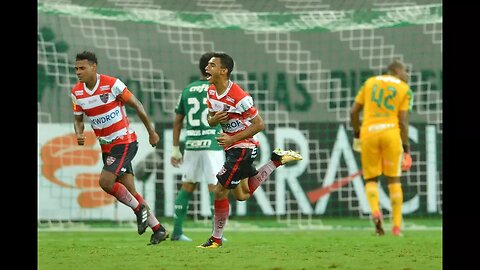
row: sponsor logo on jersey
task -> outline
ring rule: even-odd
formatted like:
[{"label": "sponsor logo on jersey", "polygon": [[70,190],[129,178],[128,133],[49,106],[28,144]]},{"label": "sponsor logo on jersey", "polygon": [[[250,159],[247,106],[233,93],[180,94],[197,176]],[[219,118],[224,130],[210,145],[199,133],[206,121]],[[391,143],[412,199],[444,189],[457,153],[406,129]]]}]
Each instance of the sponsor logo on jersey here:
[{"label": "sponsor logo on jersey", "polygon": [[83,92],[85,91],[81,90],[76,90],[75,93],[76,96],[81,95],[83,95]]},{"label": "sponsor logo on jersey", "polygon": [[102,102],[105,103],[108,101],[109,97],[109,93],[104,93],[99,95]]},{"label": "sponsor logo on jersey", "polygon": [[108,156],[106,159],[106,164],[109,166],[115,162],[116,158],[111,156]]},{"label": "sponsor logo on jersey", "polygon": [[201,136],[201,131],[199,130],[187,130],[186,133],[187,136]]},{"label": "sponsor logo on jersey", "polygon": [[223,129],[227,132],[234,132],[240,129],[243,129],[244,126],[242,124],[238,119],[233,119],[226,124],[221,124]]},{"label": "sponsor logo on jersey", "polygon": [[110,89],[110,85],[104,85],[99,87],[101,88],[100,89],[101,91],[105,91]]},{"label": "sponsor logo on jersey", "polygon": [[240,107],[243,111],[247,111],[249,109],[253,106],[253,99],[249,96],[246,97],[240,101]]},{"label": "sponsor logo on jersey", "polygon": [[235,99],[231,98],[233,97],[227,96],[226,95],[226,100],[232,103],[235,103]]},{"label": "sponsor logo on jersey", "polygon": [[91,118],[92,123],[96,125],[100,125],[110,121],[119,116],[120,115],[120,111],[118,109],[114,111],[110,113],[110,114],[95,118]]},{"label": "sponsor logo on jersey", "polygon": [[185,145],[186,147],[191,148],[207,148],[211,146],[211,140],[186,140]]},{"label": "sponsor logo on jersey", "polygon": [[219,176],[223,175],[227,170],[226,169],[223,165],[222,167],[218,173]]},{"label": "sponsor logo on jersey", "polygon": [[200,93],[208,90],[209,86],[208,84],[201,84],[203,85],[195,86],[190,87],[189,92],[198,92]]},{"label": "sponsor logo on jersey", "polygon": [[201,134],[204,135],[214,135],[216,134],[216,130],[214,129],[210,129],[206,130],[202,130]]},{"label": "sponsor logo on jersey", "polygon": [[119,170],[122,172],[126,172],[127,169],[124,167],[123,167]]},{"label": "sponsor logo on jersey", "polygon": [[187,136],[194,136],[211,135],[215,135],[217,133],[215,129],[209,129],[207,130],[187,130],[186,133]]},{"label": "sponsor logo on jersey", "polygon": [[243,104],[241,104],[240,107],[241,107],[243,111],[247,111],[249,109]]}]

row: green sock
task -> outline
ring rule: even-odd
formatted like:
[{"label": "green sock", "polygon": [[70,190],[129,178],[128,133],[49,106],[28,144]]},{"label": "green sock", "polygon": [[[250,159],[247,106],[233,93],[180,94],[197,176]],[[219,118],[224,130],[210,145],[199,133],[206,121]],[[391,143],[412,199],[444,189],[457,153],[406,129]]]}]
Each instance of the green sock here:
[{"label": "green sock", "polygon": [[181,189],[178,194],[175,201],[175,205],[174,226],[173,235],[178,236],[182,234],[183,234],[183,222],[186,217],[187,213],[189,200],[192,198],[193,194],[184,190],[185,189]]}]

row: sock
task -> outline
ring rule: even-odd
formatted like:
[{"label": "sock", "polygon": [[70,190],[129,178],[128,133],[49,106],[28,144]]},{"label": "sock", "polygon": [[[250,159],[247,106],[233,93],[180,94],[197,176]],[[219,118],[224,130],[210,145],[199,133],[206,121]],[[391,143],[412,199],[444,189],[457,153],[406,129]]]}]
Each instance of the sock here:
[{"label": "sock", "polygon": [[149,214],[147,220],[148,225],[152,230],[154,232],[160,228],[160,224],[158,220],[151,209],[147,204],[142,196],[137,192],[134,196],[140,204],[143,204],[147,206],[147,210]]},{"label": "sock", "polygon": [[140,209],[140,205],[136,198],[132,196],[132,195],[127,189],[124,185],[118,182],[115,182],[112,187],[111,192],[110,194],[115,197],[119,201],[124,204],[132,208],[135,212],[139,210]]},{"label": "sock", "polygon": [[226,198],[222,200],[215,200],[214,203],[214,227],[212,235],[213,239],[217,242],[221,242],[221,239],[223,235],[223,232],[227,222],[229,214],[229,203],[228,198]]},{"label": "sock", "polygon": [[213,232],[214,220],[214,192],[209,192],[210,200],[211,215],[212,225],[212,230]]},{"label": "sock", "polygon": [[183,224],[184,220],[186,217],[188,209],[188,204],[190,199],[192,198],[193,194],[184,190],[185,189],[180,189],[175,201],[175,205],[174,226],[173,235],[178,236],[179,236],[184,233],[183,232]]},{"label": "sock", "polygon": [[257,174],[253,176],[248,179],[248,184],[250,192],[249,192],[251,196],[257,188],[267,179],[276,168],[277,167],[279,167],[274,164],[274,161],[270,160],[264,165],[259,169]]},{"label": "sock", "polygon": [[388,184],[392,212],[392,222],[394,227],[400,227],[400,226],[402,222],[402,211],[403,197],[403,193],[401,185],[401,183],[396,183],[392,184]]},{"label": "sock", "polygon": [[366,196],[371,209],[372,215],[380,214],[379,201],[379,195],[378,186],[377,182],[372,181],[368,181],[365,185]]}]

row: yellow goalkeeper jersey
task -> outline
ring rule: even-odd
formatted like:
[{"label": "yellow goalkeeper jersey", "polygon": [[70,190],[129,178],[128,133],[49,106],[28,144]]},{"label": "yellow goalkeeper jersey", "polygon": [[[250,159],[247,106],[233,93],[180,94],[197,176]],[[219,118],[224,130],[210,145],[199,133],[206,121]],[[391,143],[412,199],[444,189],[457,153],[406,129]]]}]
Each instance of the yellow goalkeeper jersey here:
[{"label": "yellow goalkeeper jersey", "polygon": [[392,128],[398,128],[399,119],[398,116],[398,112],[402,110],[411,110],[413,102],[413,96],[408,84],[393,76],[389,75],[382,75],[369,78],[360,89],[355,99],[355,102],[362,104],[364,108],[361,132],[361,137],[364,137],[382,130]]}]

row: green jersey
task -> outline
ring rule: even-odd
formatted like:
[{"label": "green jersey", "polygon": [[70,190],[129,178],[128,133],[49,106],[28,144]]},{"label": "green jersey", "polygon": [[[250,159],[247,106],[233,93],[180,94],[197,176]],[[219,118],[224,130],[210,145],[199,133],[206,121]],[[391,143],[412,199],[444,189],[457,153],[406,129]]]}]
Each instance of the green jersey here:
[{"label": "green jersey", "polygon": [[208,80],[196,80],[185,87],[180,96],[175,108],[175,113],[186,116],[186,127],[185,150],[224,150],[218,144],[215,138],[221,132],[221,128],[220,124],[215,127],[210,127],[207,120],[208,111],[207,104],[207,93],[209,86]]}]

